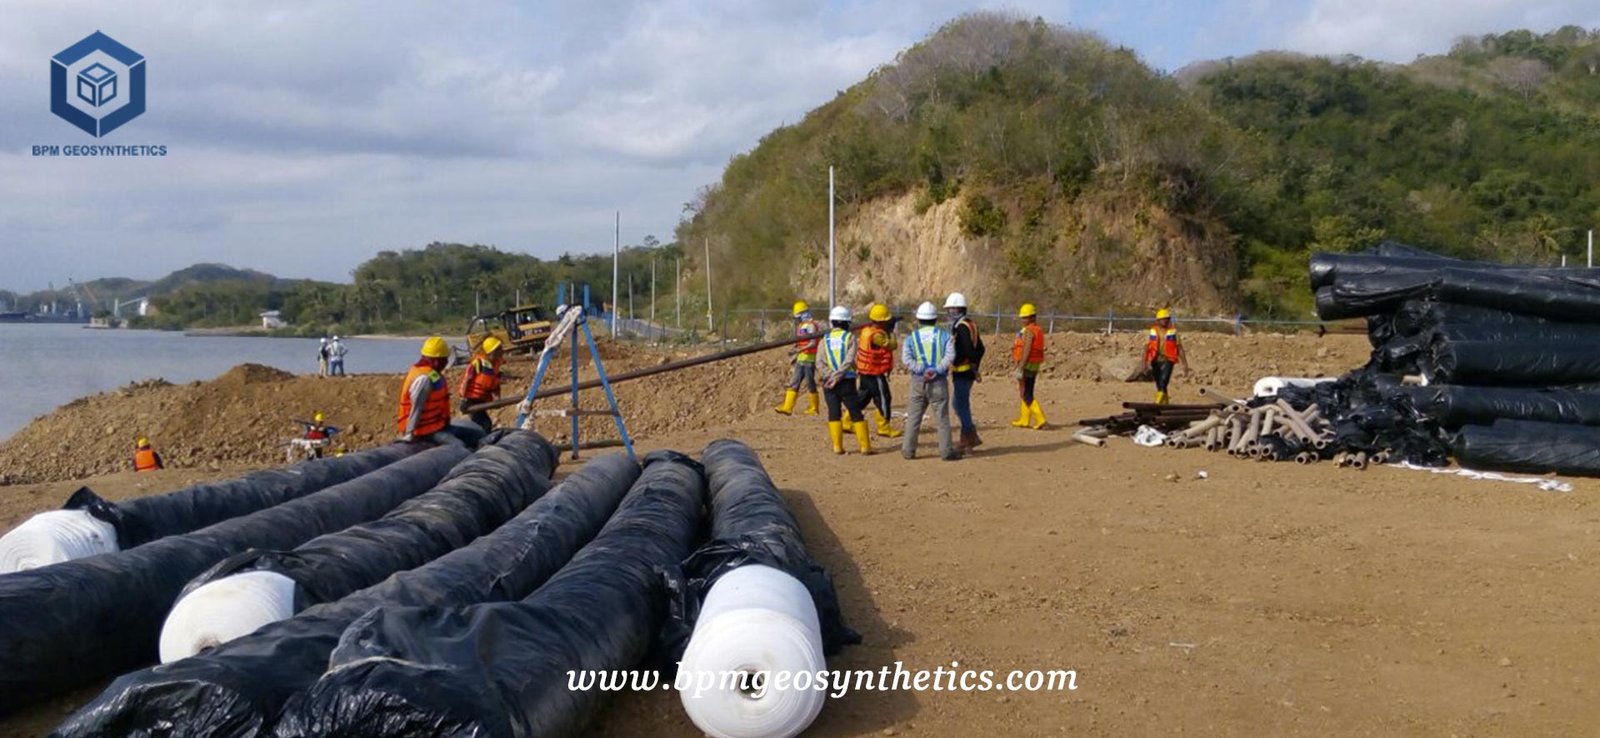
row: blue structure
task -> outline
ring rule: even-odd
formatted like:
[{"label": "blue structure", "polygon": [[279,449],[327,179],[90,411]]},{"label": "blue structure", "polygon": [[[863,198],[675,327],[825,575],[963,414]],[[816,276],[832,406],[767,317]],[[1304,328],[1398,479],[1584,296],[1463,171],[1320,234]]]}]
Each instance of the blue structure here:
[{"label": "blue structure", "polygon": [[[578,459],[580,447],[579,418],[583,415],[609,414],[613,419],[629,458],[635,458],[634,448],[589,325],[589,289],[584,285],[581,307],[575,299],[567,304],[569,309],[561,315],[540,357],[535,376],[527,392],[524,407],[530,407],[562,342],[569,342],[571,346],[571,404],[568,412],[570,419],[571,458]],[[611,411],[582,411],[579,407],[579,387],[578,337],[580,329],[588,348]],[[516,419],[515,427],[522,427],[528,415],[523,410]],[[576,285],[566,285],[571,297],[576,298]],[[558,287],[557,301],[561,303],[561,292]]]}]

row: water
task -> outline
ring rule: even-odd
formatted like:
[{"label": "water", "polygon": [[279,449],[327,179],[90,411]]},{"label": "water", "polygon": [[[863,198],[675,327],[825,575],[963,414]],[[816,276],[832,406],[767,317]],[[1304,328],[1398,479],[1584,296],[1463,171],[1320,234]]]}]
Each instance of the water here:
[{"label": "water", "polygon": [[[176,332],[86,329],[76,324],[0,324],[0,440],[8,437],[35,418],[77,398],[115,388],[137,380],[162,378],[175,384],[214,378],[241,363],[257,363],[304,375],[317,372],[318,339],[246,337],[188,337]],[[400,372],[417,358],[418,341],[393,339],[341,339],[348,349],[345,365],[347,373],[370,372]]]}]

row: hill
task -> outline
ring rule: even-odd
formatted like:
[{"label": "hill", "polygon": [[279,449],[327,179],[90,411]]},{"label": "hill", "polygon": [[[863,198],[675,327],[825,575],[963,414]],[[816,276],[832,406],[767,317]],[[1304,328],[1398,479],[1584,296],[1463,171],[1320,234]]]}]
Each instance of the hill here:
[{"label": "hill", "polygon": [[1062,310],[1144,309],[1168,303],[1192,313],[1233,311],[1298,316],[1310,313],[1303,281],[1305,256],[1313,249],[1348,250],[1388,237],[1474,257],[1548,263],[1578,252],[1579,225],[1600,220],[1600,36],[1570,26],[1543,36],[1525,31],[1465,40],[1449,53],[1398,67],[1354,58],[1326,59],[1277,53],[1204,64],[1168,76],[1149,68],[1131,51],[1085,33],[1000,12],[963,15],[790,126],[772,131],[689,204],[679,242],[710,240],[714,273],[747,275],[732,302],[780,305],[795,294],[825,293],[827,166],[838,167],[840,288],[851,303],[879,300],[905,304],[958,288],[1007,310],[1020,295]]}]

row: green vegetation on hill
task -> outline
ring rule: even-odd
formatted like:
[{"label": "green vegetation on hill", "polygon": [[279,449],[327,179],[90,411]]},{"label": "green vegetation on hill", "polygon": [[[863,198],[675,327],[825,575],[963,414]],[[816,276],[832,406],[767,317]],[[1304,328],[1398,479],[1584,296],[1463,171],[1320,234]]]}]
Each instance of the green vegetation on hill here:
[{"label": "green vegetation on hill", "polygon": [[[1199,240],[1201,249],[1229,251],[1241,307],[1256,313],[1305,315],[1310,299],[1303,285],[1305,256],[1314,249],[1360,249],[1386,236],[1473,257],[1547,264],[1579,253],[1582,231],[1600,220],[1600,33],[1569,27],[1542,36],[1524,30],[1462,41],[1448,54],[1400,66],[1279,54],[1203,64],[1169,77],[1148,69],[1132,53],[1087,34],[1006,14],[976,13],[954,21],[793,125],[780,128],[731,161],[720,182],[700,192],[678,232],[681,242],[710,238],[718,272],[749,275],[734,301],[779,305],[790,292],[790,275],[826,257],[826,170],[831,163],[839,169],[841,219],[878,196],[915,193],[919,208],[961,197],[960,228],[999,254],[1003,279],[1054,304],[1114,306],[1129,301],[1111,280],[1085,283],[1073,273],[1089,252],[1133,255],[1156,213],[1213,235]],[[1119,204],[1134,226],[1102,232],[1085,227],[1082,212]]]}]

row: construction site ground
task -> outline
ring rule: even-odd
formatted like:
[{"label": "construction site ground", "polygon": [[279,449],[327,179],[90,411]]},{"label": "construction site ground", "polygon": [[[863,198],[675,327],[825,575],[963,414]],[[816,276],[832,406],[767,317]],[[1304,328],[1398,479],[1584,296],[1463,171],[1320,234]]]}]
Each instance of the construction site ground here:
[{"label": "construction site ground", "polygon": [[[1594,605],[1600,547],[1600,481],[1572,479],[1573,493],[1384,467],[1363,471],[1238,460],[1198,450],[1145,449],[1119,438],[1098,449],[1070,441],[1070,420],[1115,412],[1122,400],[1148,400],[1150,386],[1110,380],[1138,349],[1138,337],[1052,336],[1052,368],[1038,390],[1053,426],[1041,431],[1011,428],[1016,389],[998,370],[977,388],[975,404],[985,444],[973,457],[953,463],[938,460],[931,431],[924,434],[922,457],[907,463],[893,449],[868,457],[831,455],[821,419],[772,413],[785,367],[779,351],[622,385],[619,398],[645,449],[672,448],[696,453],[715,437],[735,437],[753,445],[798,515],[812,553],[835,574],[846,618],[865,639],[829,661],[832,668],[878,670],[884,666],[1076,670],[1076,691],[1056,693],[870,692],[830,701],[807,736],[1128,735],[1586,735],[1600,722],[1600,613]],[[107,424],[146,411],[123,404],[181,403],[235,377],[195,386],[142,388],[95,398],[42,419],[0,448],[0,474],[31,481],[0,488],[0,528],[56,505],[82,483],[114,499],[163,491],[261,466],[248,425],[228,428],[233,455],[212,465],[197,438],[194,464],[153,474],[114,473],[85,479],[61,477],[65,462],[50,459],[47,432],[82,432],[87,455]],[[1259,375],[1336,375],[1365,361],[1362,336],[1190,336],[1193,374],[1176,379],[1176,402],[1197,402],[1196,386],[1242,395]],[[292,402],[325,402],[381,437],[397,376],[344,379],[266,377],[229,386],[241,395],[218,407],[225,418],[252,406],[274,434]],[[698,736],[671,692],[620,695],[588,731],[592,736]],[[0,722],[2,735],[41,735],[98,690],[87,689]],[[609,371],[670,359],[663,353],[607,345]],[[594,436],[609,437],[605,418],[593,418]]]}]

